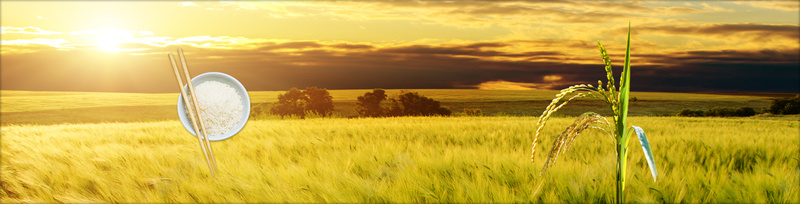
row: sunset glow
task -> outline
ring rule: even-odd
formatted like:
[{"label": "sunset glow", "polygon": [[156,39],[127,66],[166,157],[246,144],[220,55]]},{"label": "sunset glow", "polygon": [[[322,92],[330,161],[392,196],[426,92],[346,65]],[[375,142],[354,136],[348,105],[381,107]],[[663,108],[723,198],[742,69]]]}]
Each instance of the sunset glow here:
[{"label": "sunset glow", "polygon": [[[104,77],[110,81],[138,81],[126,78],[149,75],[146,85],[121,85],[114,89],[95,86],[70,86],[69,91],[173,92],[165,54],[183,47],[196,74],[209,71],[225,72],[241,79],[251,90],[283,90],[293,87],[318,86],[332,89],[407,88],[476,88],[501,82],[527,88],[561,89],[563,84],[596,83],[593,79],[604,77],[597,47],[598,40],[608,49],[616,68],[621,64],[628,22],[633,25],[633,62],[641,91],[732,92],[798,92],[798,50],[800,7],[796,1],[757,2],[680,2],[666,1],[644,2],[587,2],[471,1],[465,2],[423,1],[329,2],[279,1],[109,2],[82,1],[46,2],[3,2],[2,6],[2,89],[41,90],[64,90],[60,83]],[[82,79],[67,79],[40,75],[54,70],[68,70],[86,77]],[[771,79],[769,83],[757,86],[735,85],[741,81]],[[77,58],[105,59],[78,63]],[[49,83],[27,83],[40,80],[56,80]],[[103,76],[96,75],[98,69],[106,69]],[[723,72],[719,75],[708,75],[712,72]]]}]

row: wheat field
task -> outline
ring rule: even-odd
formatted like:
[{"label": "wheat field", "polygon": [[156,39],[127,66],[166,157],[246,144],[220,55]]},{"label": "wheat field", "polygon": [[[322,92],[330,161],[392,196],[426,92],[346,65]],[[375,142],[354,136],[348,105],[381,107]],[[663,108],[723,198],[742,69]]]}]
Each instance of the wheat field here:
[{"label": "wheat field", "polygon": [[[48,126],[20,125],[3,126],[2,134],[2,202],[112,202],[119,203],[142,202],[154,203],[171,202],[517,202],[611,202],[614,194],[614,158],[611,140],[588,130],[548,173],[538,176],[544,158],[531,165],[529,156],[534,117],[406,117],[371,119],[250,120],[242,132],[228,140],[212,143],[220,171],[215,178],[210,176],[196,142],[176,121],[53,125]],[[633,117],[630,123],[647,127],[659,173],[659,180],[653,183],[640,150],[632,149],[627,198],[633,202],[729,202],[792,203],[798,201],[798,122],[789,120],[665,118],[661,117]],[[552,127],[567,126],[570,118],[555,118],[551,122]],[[555,135],[560,130],[548,129],[547,135]],[[544,136],[544,145],[553,140]]]},{"label": "wheat field", "polygon": [[[477,117],[320,118],[280,120],[268,117],[253,117],[239,134],[227,140],[212,143],[219,170],[217,177],[211,177],[196,141],[176,119],[147,118],[135,112],[149,112],[138,108],[153,104],[173,107],[176,94],[67,93],[8,92],[3,91],[2,112],[23,114],[39,111],[45,104],[52,110],[76,112],[97,109],[110,114],[137,116],[130,121],[102,121],[92,122],[35,124],[26,120],[48,121],[48,117],[11,121],[6,116],[0,129],[1,156],[0,161],[0,201],[4,203],[167,203],[210,202],[230,203],[387,202],[413,203],[448,202],[483,203],[487,202],[608,203],[614,200],[615,160],[612,143],[608,137],[593,131],[584,132],[569,151],[558,158],[558,164],[539,177],[546,154],[537,154],[536,163],[530,163],[530,147],[537,117]],[[646,129],[659,171],[658,181],[653,181],[640,148],[632,145],[629,161],[626,195],[628,201],[644,203],[796,203],[800,201],[799,124],[797,117],[699,118],[638,116],[630,118],[629,123]],[[538,148],[548,147],[555,136],[573,121],[573,117],[557,117],[550,120]],[[761,99],[720,96],[719,101],[749,101]],[[480,96],[468,95],[447,100],[478,100]],[[254,101],[266,100],[264,92],[254,95]],[[522,96],[516,92],[506,92],[505,97]],[[37,105],[21,106],[25,100]],[[357,95],[362,91],[350,91]]]}]

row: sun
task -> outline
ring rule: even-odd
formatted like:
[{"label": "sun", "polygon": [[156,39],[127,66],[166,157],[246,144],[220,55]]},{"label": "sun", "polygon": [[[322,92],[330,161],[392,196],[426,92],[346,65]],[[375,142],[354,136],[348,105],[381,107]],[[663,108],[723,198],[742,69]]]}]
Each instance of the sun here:
[{"label": "sun", "polygon": [[99,38],[98,38],[96,42],[96,46],[101,50],[108,52],[118,52],[120,51],[118,47],[117,46],[122,43],[121,42],[121,41],[112,36],[103,36]]},{"label": "sun", "polygon": [[96,32],[96,39],[95,44],[98,49],[108,52],[119,52],[122,50],[118,46],[123,43],[124,43],[134,37],[128,32],[124,30],[114,29],[107,29],[101,30]]}]

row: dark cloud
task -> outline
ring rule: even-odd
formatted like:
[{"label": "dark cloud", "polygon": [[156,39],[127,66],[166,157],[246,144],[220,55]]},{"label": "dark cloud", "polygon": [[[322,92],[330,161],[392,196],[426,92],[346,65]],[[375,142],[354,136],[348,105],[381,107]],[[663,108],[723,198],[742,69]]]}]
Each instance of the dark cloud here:
[{"label": "dark cloud", "polygon": [[798,63],[798,50],[776,50],[764,49],[766,50],[754,51],[742,51],[732,50],[710,51],[692,51],[671,53],[666,55],[652,55],[646,56],[653,62],[667,64],[674,64],[674,66],[690,63],[698,64],[705,63],[710,63],[745,64],[752,64],[756,63],[761,64],[794,64]]},{"label": "dark cloud", "polygon": [[464,48],[471,49],[490,48],[505,47],[509,45],[507,43],[489,42],[484,42],[482,43],[475,43],[464,46],[461,46]]},{"label": "dark cloud", "polygon": [[[597,80],[606,78],[602,64],[579,64],[564,60],[536,61],[543,59],[566,59],[577,58],[560,52],[540,51],[517,53],[498,51],[494,48],[506,48],[511,42],[492,42],[446,45],[417,45],[379,48],[366,44],[327,44],[303,40],[303,42],[265,43],[253,50],[234,49],[184,48],[193,75],[214,71],[227,73],[237,78],[250,90],[285,90],[289,88],[315,86],[331,89],[365,89],[376,88],[399,89],[448,88],[474,87],[488,81],[503,81],[537,84],[558,89],[574,84],[585,83],[595,84]],[[790,50],[756,50],[690,51],[665,54],[640,54],[633,65],[632,75],[633,91],[703,92],[799,92],[800,75],[797,68],[800,63],[798,49]],[[164,54],[131,55],[124,53],[109,53],[90,51],[60,51],[53,49],[27,54],[3,54],[2,61],[1,89],[11,90],[102,91],[138,92],[177,92],[171,68]],[[174,52],[178,45],[155,48],[139,53],[156,52]],[[589,43],[568,42],[591,49],[597,49]],[[510,57],[518,60],[495,60],[496,56]],[[144,47],[139,44],[124,45],[130,48]],[[529,41],[530,44],[545,44],[550,42]],[[621,66],[617,65],[614,70],[619,73]],[[645,61],[652,65],[637,65]],[[557,76],[546,80],[544,76]],[[282,48],[297,49],[286,51]]]},{"label": "dark cloud", "polygon": [[480,56],[496,56],[502,53],[495,51],[482,51],[476,48],[458,47],[442,47],[426,45],[411,45],[413,46],[408,46],[392,48],[382,49],[382,52],[390,53],[403,54],[424,54],[447,55],[457,55]]},{"label": "dark cloud", "polygon": [[726,50],[723,51],[694,51],[648,56],[652,62],[668,64],[661,66],[645,66],[641,68],[640,80],[647,81],[639,84],[645,89],[655,91],[691,92],[800,92],[800,52],[796,50],[779,50],[744,51]]}]

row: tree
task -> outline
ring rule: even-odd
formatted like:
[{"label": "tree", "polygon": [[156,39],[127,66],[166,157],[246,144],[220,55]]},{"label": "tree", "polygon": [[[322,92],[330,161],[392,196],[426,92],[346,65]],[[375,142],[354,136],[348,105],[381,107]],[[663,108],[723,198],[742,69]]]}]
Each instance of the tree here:
[{"label": "tree", "polygon": [[296,115],[304,119],[305,117],[305,102],[308,101],[308,97],[302,92],[295,87],[293,87],[285,93],[278,95],[278,103],[269,110],[274,114],[280,115],[282,120],[286,116]]},{"label": "tree", "polygon": [[319,89],[315,86],[313,87],[307,87],[303,93],[307,96],[306,100],[307,102],[305,108],[306,111],[311,111],[324,117],[329,116],[334,109],[333,106],[332,97],[326,89]]},{"label": "tree", "polygon": [[756,115],[756,112],[754,108],[750,107],[740,107],[740,108],[736,110],[734,115],[738,116],[739,117],[747,117]]},{"label": "tree", "polygon": [[384,108],[380,106],[380,103],[385,100],[386,100],[387,96],[384,90],[380,89],[375,89],[371,92],[367,92],[362,96],[357,97],[357,103],[355,109],[359,116],[364,117],[379,117],[384,116]]},{"label": "tree", "polygon": [[769,108],[769,112],[773,114],[800,114],[800,95],[797,95],[797,96],[789,98],[780,98],[774,99]]},{"label": "tree", "polygon": [[392,98],[392,103],[390,107],[386,110],[386,116],[395,117],[403,116],[404,114],[403,108],[400,104],[400,103],[396,98]]},{"label": "tree", "polygon": [[[428,97],[422,96],[415,92],[404,92],[396,99],[392,99],[393,103],[392,108],[390,108],[391,115],[396,116],[400,111],[402,116],[427,116],[438,115],[449,116],[452,112],[448,109],[440,106],[440,102],[434,100]],[[398,108],[402,108],[402,111],[398,110]]]}]

